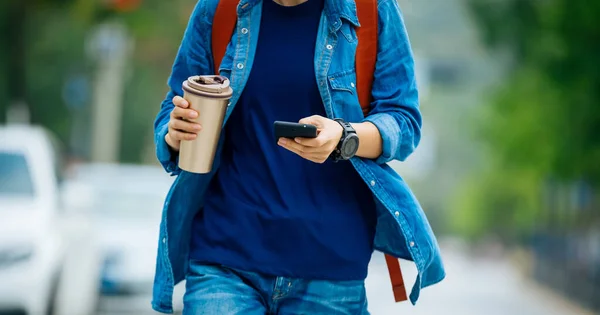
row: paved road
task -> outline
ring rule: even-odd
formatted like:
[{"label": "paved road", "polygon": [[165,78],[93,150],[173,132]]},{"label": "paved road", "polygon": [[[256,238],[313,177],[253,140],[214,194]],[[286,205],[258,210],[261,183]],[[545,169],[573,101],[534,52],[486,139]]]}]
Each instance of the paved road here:
[{"label": "paved road", "polygon": [[[394,304],[390,288],[389,280],[383,255],[377,254],[373,257],[367,282],[367,287],[371,313],[375,315],[409,314],[414,315],[434,315],[438,314],[449,315],[591,315],[524,279],[509,261],[498,259],[482,259],[472,260],[456,246],[444,247],[443,252],[448,273],[447,278],[440,284],[423,290],[418,304],[414,307],[409,303]],[[131,301],[120,300],[105,301],[104,305],[111,307],[114,311],[105,311],[101,315],[142,314],[142,309],[147,309],[148,298],[144,297]],[[405,279],[412,284],[416,275],[416,271],[410,262],[402,262]],[[127,313],[127,307],[136,307],[135,311]]]},{"label": "paved road", "polygon": [[[432,315],[436,314],[453,315],[587,315],[591,314],[572,305],[563,299],[535,285],[521,276],[515,266],[506,260],[481,258],[475,260],[469,259],[467,255],[456,247],[443,247],[443,254],[447,271],[447,277],[441,283],[423,290],[416,307],[409,303],[394,304],[384,259],[382,255],[377,255],[373,258],[370,268],[370,274],[367,280],[367,290],[370,303],[370,312],[375,315],[409,314],[414,315]],[[416,276],[416,271],[412,264],[407,262],[401,262],[406,281],[410,281],[410,289]]]}]

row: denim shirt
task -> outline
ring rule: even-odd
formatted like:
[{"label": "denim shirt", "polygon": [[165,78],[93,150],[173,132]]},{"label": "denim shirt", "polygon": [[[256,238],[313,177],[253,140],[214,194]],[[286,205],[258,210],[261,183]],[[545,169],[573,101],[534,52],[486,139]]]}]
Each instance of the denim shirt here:
[{"label": "denim shirt", "polygon": [[[375,160],[353,157],[350,162],[370,188],[374,197],[378,219],[374,245],[376,250],[415,262],[419,274],[410,294],[411,303],[416,303],[422,288],[436,283],[446,277],[438,244],[421,206],[405,182],[386,162],[394,160],[404,160],[414,151],[420,140],[421,116],[419,108],[413,57],[400,9],[396,0],[378,0],[379,32],[377,62],[372,91],[373,99],[369,115],[364,117],[356,92],[355,54],[357,43],[355,28],[360,26],[354,0],[326,0],[317,37],[314,63],[317,82],[328,118],[342,118],[350,122],[372,122],[382,135],[383,153]],[[174,285],[185,279],[187,273],[192,220],[198,211],[202,211],[206,189],[219,167],[225,132],[221,135],[212,172],[208,174],[193,174],[179,169],[177,155],[170,150],[164,139],[168,131],[169,115],[173,108],[172,97],[183,94],[182,83],[191,75],[214,74],[211,46],[212,23],[218,0],[200,0],[193,11],[168,82],[171,89],[162,105],[155,122],[155,138],[157,158],[167,171],[177,177],[166,199],[162,216],[152,305],[155,310],[166,313],[172,313],[172,298]],[[247,82],[254,58],[261,18],[261,0],[240,0],[237,25],[219,71],[230,79],[234,93],[226,111],[225,125]],[[272,78],[265,78],[266,84],[277,76],[275,72]]]}]

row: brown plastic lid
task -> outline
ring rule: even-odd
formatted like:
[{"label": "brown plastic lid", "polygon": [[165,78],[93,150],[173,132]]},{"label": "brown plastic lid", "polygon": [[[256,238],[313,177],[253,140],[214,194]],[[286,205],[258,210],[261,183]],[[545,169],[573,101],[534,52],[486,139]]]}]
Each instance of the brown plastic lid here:
[{"label": "brown plastic lid", "polygon": [[217,75],[207,75],[203,76],[195,76],[188,78],[188,80],[184,82],[183,87],[185,91],[202,96],[216,98],[230,98],[233,92],[230,86],[230,81],[226,77]]}]

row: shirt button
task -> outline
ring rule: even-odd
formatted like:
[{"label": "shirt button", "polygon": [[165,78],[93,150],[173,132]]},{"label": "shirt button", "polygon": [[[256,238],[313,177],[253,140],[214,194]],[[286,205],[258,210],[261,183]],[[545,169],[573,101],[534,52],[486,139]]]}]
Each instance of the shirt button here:
[{"label": "shirt button", "polygon": [[246,28],[242,28],[241,30],[242,34],[247,34],[248,33],[248,29]]},{"label": "shirt button", "polygon": [[399,211],[397,211],[393,214],[397,217],[399,217],[400,214]]},{"label": "shirt button", "polygon": [[244,68],[244,64],[242,63],[238,63],[237,66],[238,69],[243,69]]},{"label": "shirt button", "polygon": [[373,180],[370,182],[371,186],[375,186],[376,184],[377,183]]},{"label": "shirt button", "polygon": [[354,89],[355,85],[352,81],[352,83],[350,83],[351,87],[353,87]]},{"label": "shirt button", "polygon": [[329,44],[325,47],[329,50],[333,49],[333,46],[330,44]]},{"label": "shirt button", "polygon": [[167,243],[166,242],[166,238],[163,238],[162,241],[163,244]]},{"label": "shirt button", "polygon": [[414,247],[415,245],[414,241],[412,241],[409,243],[410,247]]},{"label": "shirt button", "polygon": [[228,102],[227,107],[230,107],[231,106],[231,102]]}]

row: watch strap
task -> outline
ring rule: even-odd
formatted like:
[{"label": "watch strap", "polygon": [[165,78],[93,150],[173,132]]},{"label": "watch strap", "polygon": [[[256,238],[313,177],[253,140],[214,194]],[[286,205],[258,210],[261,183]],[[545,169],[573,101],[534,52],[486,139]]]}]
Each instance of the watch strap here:
[{"label": "watch strap", "polygon": [[337,122],[342,126],[343,130],[342,135],[338,144],[334,150],[331,155],[331,158],[336,162],[344,159],[341,153],[342,151],[342,147],[345,141],[349,134],[356,134],[356,132],[354,128],[353,128],[351,124],[340,118],[336,118],[333,120]]}]

